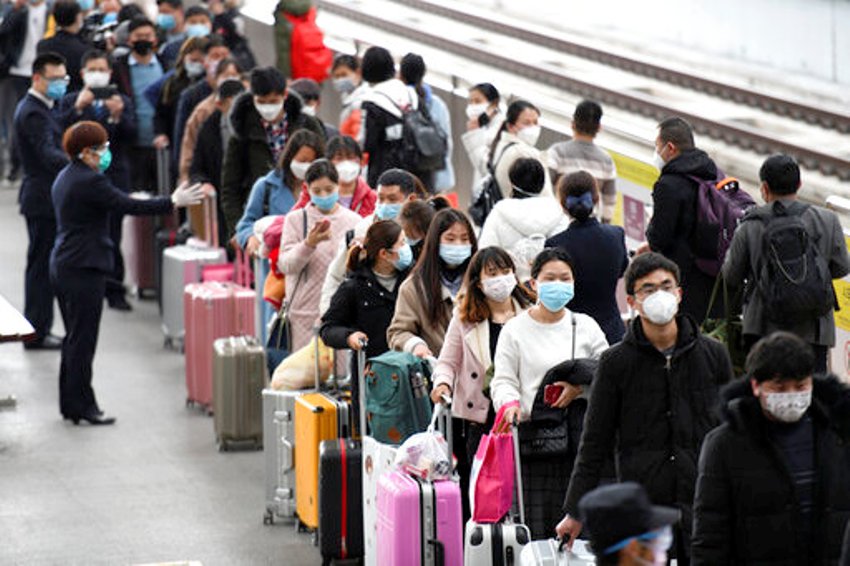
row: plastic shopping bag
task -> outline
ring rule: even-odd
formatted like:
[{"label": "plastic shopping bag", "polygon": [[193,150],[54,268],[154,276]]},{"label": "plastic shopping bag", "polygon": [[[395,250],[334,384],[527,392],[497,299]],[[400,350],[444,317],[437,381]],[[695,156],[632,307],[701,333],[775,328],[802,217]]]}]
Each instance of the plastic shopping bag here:
[{"label": "plastic shopping bag", "polygon": [[[430,424],[425,432],[417,433],[409,436],[398,449],[394,465],[407,474],[429,481],[447,480],[452,478],[454,467],[454,458],[445,436],[436,428],[439,417],[449,410],[442,404],[438,404],[433,412]],[[447,426],[451,426],[451,420],[450,415],[446,420]]]},{"label": "plastic shopping bag", "polygon": [[500,433],[496,432],[506,409],[516,403],[511,403],[502,407],[498,413],[490,433],[482,437],[472,465],[470,481],[470,503],[473,521],[479,523],[499,523],[511,509],[515,481],[513,439],[511,433]]}]

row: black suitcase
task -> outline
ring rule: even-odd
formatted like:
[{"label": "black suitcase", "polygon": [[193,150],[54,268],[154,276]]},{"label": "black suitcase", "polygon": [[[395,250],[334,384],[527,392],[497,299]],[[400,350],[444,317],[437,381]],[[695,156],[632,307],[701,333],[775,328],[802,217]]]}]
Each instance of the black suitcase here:
[{"label": "black suitcase", "polygon": [[323,441],[320,446],[318,503],[319,507],[319,518],[318,541],[324,565],[361,564],[364,553],[363,532],[362,483],[362,452],[360,442],[345,438]]}]

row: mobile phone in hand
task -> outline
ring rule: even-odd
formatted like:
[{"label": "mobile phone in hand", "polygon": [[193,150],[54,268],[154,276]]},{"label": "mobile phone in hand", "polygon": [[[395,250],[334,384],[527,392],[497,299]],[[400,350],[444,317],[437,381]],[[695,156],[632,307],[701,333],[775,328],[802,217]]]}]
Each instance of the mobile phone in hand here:
[{"label": "mobile phone in hand", "polygon": [[108,99],[119,93],[116,85],[109,85],[105,87],[98,87],[90,88],[96,100],[103,100]]},{"label": "mobile phone in hand", "polygon": [[557,384],[550,384],[545,386],[544,391],[544,402],[548,405],[554,405],[562,394],[564,390],[563,385]]}]

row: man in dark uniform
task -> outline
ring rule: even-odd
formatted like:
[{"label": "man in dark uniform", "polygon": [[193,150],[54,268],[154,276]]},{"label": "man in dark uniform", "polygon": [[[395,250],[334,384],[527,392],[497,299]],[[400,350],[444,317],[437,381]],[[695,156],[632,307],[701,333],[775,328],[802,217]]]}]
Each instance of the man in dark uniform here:
[{"label": "man in dark uniform", "polygon": [[51,334],[54,294],[49,277],[49,260],[56,234],[56,224],[50,191],[57,174],[69,161],[61,147],[62,129],[51,112],[53,105],[65,95],[68,83],[64,58],[54,52],[38,55],[33,64],[32,86],[16,108],[14,120],[14,133],[24,173],[19,196],[20,211],[26,218],[29,240],[25,281],[25,315],[36,330],[36,339],[25,344],[26,349],[60,349],[61,339]]},{"label": "man in dark uniform", "polygon": [[80,74],[81,60],[84,54],[90,49],[90,45],[81,37],[80,33],[83,23],[82,9],[76,1],[62,0],[55,3],[53,13],[57,28],[56,34],[52,37],[39,41],[37,48],[37,54],[51,52],[61,55],[65,60],[70,82],[69,89],[76,91],[83,87]]}]

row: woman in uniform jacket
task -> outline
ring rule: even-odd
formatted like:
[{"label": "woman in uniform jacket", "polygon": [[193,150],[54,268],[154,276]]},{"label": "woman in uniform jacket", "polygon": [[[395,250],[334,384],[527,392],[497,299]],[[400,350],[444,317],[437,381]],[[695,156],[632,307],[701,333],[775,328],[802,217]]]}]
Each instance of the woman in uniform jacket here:
[{"label": "woman in uniform jacket", "polygon": [[[362,244],[355,243],[349,253],[347,269],[350,274],[335,293],[328,309],[323,315],[320,335],[325,344],[336,349],[351,349],[357,351],[364,349],[361,340],[366,340],[366,354],[370,359],[387,351],[386,330],[392,319],[400,285],[405,278],[412,259],[412,251],[406,242],[400,225],[393,221],[377,221],[371,225]],[[359,414],[358,401],[359,375],[353,370],[352,388],[355,407],[354,414]]]},{"label": "woman in uniform jacket", "polygon": [[477,252],[477,240],[472,226],[465,214],[455,209],[444,209],[436,215],[429,229],[422,252],[408,279],[401,285],[393,319],[387,331],[387,339],[391,349],[411,353],[422,358],[434,357],[439,355],[454,306],[455,299],[459,293],[471,256]]},{"label": "woman in uniform jacket", "polygon": [[52,188],[52,199],[57,221],[57,235],[50,262],[50,271],[66,330],[66,336],[62,347],[60,373],[60,410],[63,416],[77,424],[83,419],[93,425],[112,424],[115,419],[104,414],[98,406],[91,384],[93,359],[95,351],[107,277],[113,270],[113,243],[109,236],[109,216],[113,213],[136,215],[161,215],[169,213],[175,206],[182,207],[200,202],[203,194],[199,186],[179,188],[170,196],[145,200],[133,199],[112,184],[103,172],[108,169],[111,159],[106,130],[97,122],[81,121],[70,128],[64,133],[63,148],[72,161],[59,174]]}]

